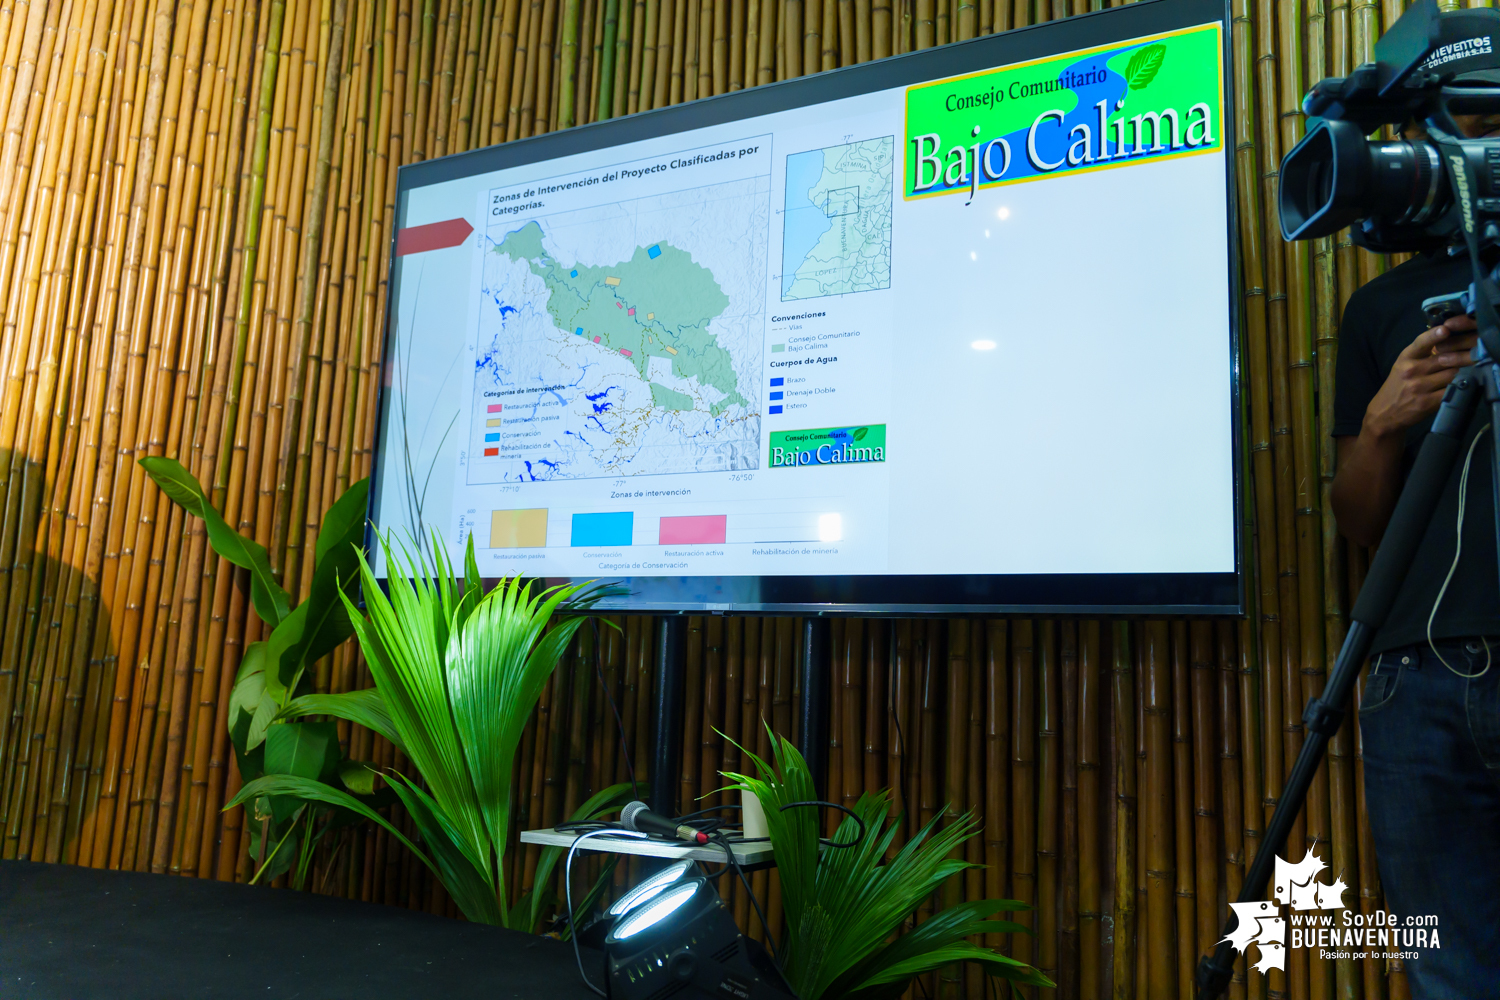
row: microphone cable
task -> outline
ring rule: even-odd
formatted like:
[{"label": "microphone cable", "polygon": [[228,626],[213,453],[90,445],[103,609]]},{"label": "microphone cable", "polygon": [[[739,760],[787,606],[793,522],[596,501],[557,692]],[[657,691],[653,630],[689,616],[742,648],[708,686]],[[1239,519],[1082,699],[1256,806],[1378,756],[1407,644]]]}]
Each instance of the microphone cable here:
[{"label": "microphone cable", "polygon": [[605,828],[587,831],[575,838],[566,856],[564,872],[565,892],[569,931],[580,975],[585,985],[601,998],[607,998],[607,993],[592,983],[585,971],[582,961],[571,891],[571,867],[574,856],[582,842],[590,838],[607,834],[612,834],[634,839],[646,839],[646,834],[620,828]]}]

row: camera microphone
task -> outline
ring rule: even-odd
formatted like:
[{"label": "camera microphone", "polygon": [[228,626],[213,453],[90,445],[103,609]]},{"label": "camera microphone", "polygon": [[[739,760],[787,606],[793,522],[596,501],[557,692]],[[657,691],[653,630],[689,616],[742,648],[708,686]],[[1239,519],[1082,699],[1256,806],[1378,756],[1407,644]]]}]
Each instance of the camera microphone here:
[{"label": "camera microphone", "polygon": [[644,802],[637,800],[627,804],[621,811],[621,825],[630,830],[648,834],[655,834],[669,839],[685,841],[699,845],[708,844],[709,838],[705,833],[686,825],[679,825],[676,821],[652,812]]}]

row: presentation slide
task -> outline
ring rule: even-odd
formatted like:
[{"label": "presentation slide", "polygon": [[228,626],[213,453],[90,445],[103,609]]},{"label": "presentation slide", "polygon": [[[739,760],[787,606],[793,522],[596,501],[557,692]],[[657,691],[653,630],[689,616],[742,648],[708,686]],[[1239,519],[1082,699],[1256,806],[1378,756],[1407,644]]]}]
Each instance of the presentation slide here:
[{"label": "presentation slide", "polygon": [[454,170],[401,191],[374,493],[377,531],[430,550],[434,536],[456,562],[472,536],[483,575],[679,581],[682,601],[712,604],[734,578],[1226,574],[1236,572],[1235,451],[1222,24],[1213,22],[488,170]]}]

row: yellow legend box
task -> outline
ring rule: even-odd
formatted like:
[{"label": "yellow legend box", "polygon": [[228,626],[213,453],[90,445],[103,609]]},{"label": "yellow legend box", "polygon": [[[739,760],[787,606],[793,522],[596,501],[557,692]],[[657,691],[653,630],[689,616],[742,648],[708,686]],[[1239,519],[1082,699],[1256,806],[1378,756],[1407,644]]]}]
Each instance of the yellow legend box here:
[{"label": "yellow legend box", "polygon": [[501,418],[492,418],[486,420],[486,427],[497,427],[501,426],[502,422]]},{"label": "yellow legend box", "polygon": [[542,547],[546,546],[548,510],[544,508],[537,509],[503,510],[492,511],[489,548],[523,548]]}]

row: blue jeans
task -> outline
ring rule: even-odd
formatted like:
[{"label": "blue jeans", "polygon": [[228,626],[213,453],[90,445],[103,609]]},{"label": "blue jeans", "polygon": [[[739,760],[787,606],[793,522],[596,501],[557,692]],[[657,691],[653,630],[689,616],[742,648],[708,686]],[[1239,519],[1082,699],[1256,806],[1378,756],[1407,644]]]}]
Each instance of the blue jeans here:
[{"label": "blue jeans", "polygon": [[1484,671],[1490,654],[1500,660],[1500,638],[1490,636],[1488,654],[1481,639],[1439,641],[1437,647],[1450,671],[1426,644],[1385,651],[1372,661],[1360,711],[1367,809],[1376,848],[1386,910],[1403,923],[1408,916],[1434,916],[1441,947],[1420,949],[1404,963],[1414,1000],[1464,1000],[1500,996],[1500,661],[1476,678],[1457,677]]}]

